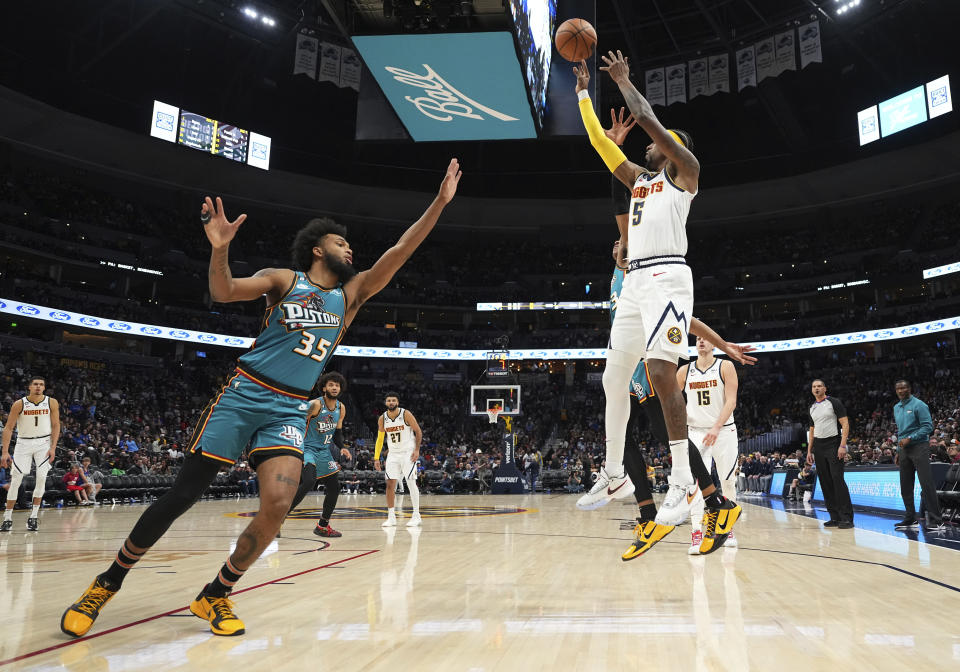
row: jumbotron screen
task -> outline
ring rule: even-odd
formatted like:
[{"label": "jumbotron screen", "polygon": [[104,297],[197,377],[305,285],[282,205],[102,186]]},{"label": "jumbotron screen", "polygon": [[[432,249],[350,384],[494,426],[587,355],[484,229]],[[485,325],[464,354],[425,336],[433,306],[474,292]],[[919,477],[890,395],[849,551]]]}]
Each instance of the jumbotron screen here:
[{"label": "jumbotron screen", "polygon": [[557,14],[557,0],[510,0],[510,10],[520,51],[521,64],[533,104],[538,127],[542,127],[546,107],[547,91],[553,48],[552,36],[554,32]]},{"label": "jumbotron screen", "polygon": [[224,123],[201,114],[193,113],[159,101],[154,101],[151,135],[171,142],[267,170],[272,139],[230,124]]}]

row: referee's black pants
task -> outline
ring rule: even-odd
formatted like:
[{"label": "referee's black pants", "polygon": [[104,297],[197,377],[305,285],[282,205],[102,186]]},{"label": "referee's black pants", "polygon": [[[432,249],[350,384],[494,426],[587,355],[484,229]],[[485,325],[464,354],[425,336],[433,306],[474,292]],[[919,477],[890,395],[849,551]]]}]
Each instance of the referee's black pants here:
[{"label": "referee's black pants", "polygon": [[940,523],[941,517],[941,511],[930,465],[930,452],[929,443],[925,441],[921,443],[910,443],[905,447],[899,448],[899,461],[901,492],[907,517],[916,518],[914,502],[914,476],[915,472],[921,488],[923,503],[927,514],[932,521]]},{"label": "referee's black pants", "polygon": [[848,521],[853,522],[853,509],[848,489],[843,476],[844,466],[837,453],[840,445],[840,435],[832,437],[814,439],[812,450],[826,505],[831,519],[839,522]]}]

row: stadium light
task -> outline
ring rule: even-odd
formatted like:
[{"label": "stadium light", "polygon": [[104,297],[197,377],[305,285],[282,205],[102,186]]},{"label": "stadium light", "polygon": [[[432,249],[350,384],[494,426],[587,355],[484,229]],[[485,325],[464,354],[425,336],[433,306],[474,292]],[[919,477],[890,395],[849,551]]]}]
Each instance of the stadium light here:
[{"label": "stadium light", "polygon": [[245,7],[242,11],[244,15],[252,19],[255,19],[259,16],[256,10],[250,7]]},{"label": "stadium light", "polygon": [[843,0],[836,0],[837,3],[841,5],[836,10],[837,15],[843,14],[860,5],[860,0],[848,0],[844,3]]},{"label": "stadium light", "polygon": [[265,16],[262,17],[262,22],[266,25],[272,27],[276,25],[276,24],[275,20],[269,17]]}]

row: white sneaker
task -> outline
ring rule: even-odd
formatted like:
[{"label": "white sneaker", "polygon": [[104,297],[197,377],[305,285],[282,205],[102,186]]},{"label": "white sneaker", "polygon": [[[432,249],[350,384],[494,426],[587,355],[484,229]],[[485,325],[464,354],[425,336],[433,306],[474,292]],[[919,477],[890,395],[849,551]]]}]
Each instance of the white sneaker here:
[{"label": "white sneaker", "polygon": [[395,513],[389,513],[387,519],[382,523],[382,527],[396,527],[397,523],[396,517]]},{"label": "white sneaker", "polygon": [[417,527],[421,525],[422,521],[421,517],[419,513],[415,513],[408,522],[406,526],[409,527]]},{"label": "white sneaker", "polygon": [[684,523],[689,517],[690,507],[696,496],[698,487],[696,483],[688,484],[681,484],[673,481],[671,476],[668,480],[669,488],[666,496],[658,511],[655,522],[662,525],[676,526]]},{"label": "white sneaker", "polygon": [[730,532],[724,545],[724,548],[737,548],[738,544],[737,540],[733,532]]},{"label": "white sneaker", "polygon": [[703,535],[701,530],[694,530],[691,535],[691,544],[688,550],[688,555],[699,555],[699,549],[703,539]]},{"label": "white sneaker", "polygon": [[592,510],[602,507],[614,499],[620,499],[632,495],[634,491],[634,485],[627,476],[625,472],[611,478],[607,474],[604,468],[601,468],[596,482],[589,492],[583,495],[576,503],[577,508],[581,510]]}]

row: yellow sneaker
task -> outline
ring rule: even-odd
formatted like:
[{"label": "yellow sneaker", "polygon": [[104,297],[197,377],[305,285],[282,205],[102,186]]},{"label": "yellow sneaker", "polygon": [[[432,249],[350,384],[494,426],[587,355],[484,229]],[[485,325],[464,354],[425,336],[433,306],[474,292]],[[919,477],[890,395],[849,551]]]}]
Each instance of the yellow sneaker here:
[{"label": "yellow sneaker", "polygon": [[727,540],[742,511],[742,507],[728,499],[718,508],[706,508],[702,519],[703,539],[699,549],[700,555],[706,555],[722,547]]},{"label": "yellow sneaker", "polygon": [[630,547],[621,556],[623,561],[628,561],[638,557],[648,551],[657,543],[676,528],[673,526],[664,525],[651,521],[638,521],[638,524],[634,527],[635,538]]},{"label": "yellow sneaker", "polygon": [[119,588],[113,589],[107,586],[98,576],[81,596],[79,600],[66,609],[62,616],[60,625],[62,632],[74,637],[81,637],[89,631],[103,606],[115,595]]},{"label": "yellow sneaker", "polygon": [[205,595],[202,591],[190,605],[189,609],[196,616],[209,622],[211,632],[216,635],[225,636],[237,636],[245,633],[244,623],[232,612],[233,604],[227,597],[217,597]]}]

